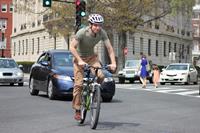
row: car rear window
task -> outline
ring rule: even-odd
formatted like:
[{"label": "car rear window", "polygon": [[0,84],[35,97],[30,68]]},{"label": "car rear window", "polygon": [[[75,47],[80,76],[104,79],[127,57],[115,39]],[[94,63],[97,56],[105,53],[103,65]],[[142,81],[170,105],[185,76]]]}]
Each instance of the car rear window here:
[{"label": "car rear window", "polygon": [[4,59],[0,59],[0,68],[14,68],[18,67],[15,61],[14,60]]},{"label": "car rear window", "polygon": [[65,66],[63,67],[69,66],[73,66],[73,61],[72,63],[73,57],[73,55],[69,53],[58,53],[54,54],[54,55],[53,59],[54,57],[53,62],[53,63],[55,67],[60,67]]}]

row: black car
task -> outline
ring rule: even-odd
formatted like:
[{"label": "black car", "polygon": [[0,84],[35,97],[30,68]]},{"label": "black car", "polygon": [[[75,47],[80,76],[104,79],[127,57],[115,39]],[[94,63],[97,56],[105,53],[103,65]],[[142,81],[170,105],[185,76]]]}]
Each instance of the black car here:
[{"label": "black car", "polygon": [[[42,91],[47,92],[49,99],[54,99],[59,96],[65,96],[72,97],[73,87],[74,82],[73,81],[74,77],[73,70],[73,57],[71,53],[69,51],[65,50],[50,50],[41,54],[38,59],[36,63],[32,66],[30,74],[29,85],[30,94],[33,95],[38,95],[39,91]],[[103,101],[107,101],[107,102],[111,101],[115,93],[115,82],[113,78],[112,79],[112,74],[107,71],[104,71],[105,77],[104,81],[102,84],[102,97]]]}]

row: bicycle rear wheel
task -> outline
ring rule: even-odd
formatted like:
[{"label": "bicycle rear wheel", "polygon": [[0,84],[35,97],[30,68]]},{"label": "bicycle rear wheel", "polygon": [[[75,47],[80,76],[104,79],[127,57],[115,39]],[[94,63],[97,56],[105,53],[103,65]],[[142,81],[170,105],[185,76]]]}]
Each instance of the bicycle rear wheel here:
[{"label": "bicycle rear wheel", "polygon": [[91,98],[90,107],[90,125],[91,129],[96,129],[98,122],[100,113],[101,97],[101,90],[99,85],[95,85],[94,88],[95,86],[93,94]]}]

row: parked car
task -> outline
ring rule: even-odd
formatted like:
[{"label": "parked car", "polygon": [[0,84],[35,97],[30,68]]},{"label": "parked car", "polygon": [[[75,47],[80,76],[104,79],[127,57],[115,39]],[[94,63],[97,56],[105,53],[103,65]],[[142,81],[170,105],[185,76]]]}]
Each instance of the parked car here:
[{"label": "parked car", "polygon": [[[72,54],[68,51],[66,50],[50,50],[41,54],[38,59],[36,63],[32,66],[30,74],[29,84],[30,92],[31,95],[38,95],[39,91],[42,91],[47,92],[49,99],[54,99],[58,96],[63,96],[72,97],[73,88],[74,80],[73,82],[74,77],[73,70],[73,61],[72,63],[73,58]],[[102,84],[102,95],[103,101],[111,101],[115,93],[115,82],[112,76],[109,72],[105,72],[105,74],[106,78],[105,78],[103,83]]]},{"label": "parked car", "polygon": [[[129,80],[130,83],[132,83],[137,80],[141,81],[140,80],[140,74],[139,76],[140,71],[138,71],[140,64],[140,60],[126,60],[125,64],[125,68],[124,66],[123,70],[119,71],[118,74],[119,83],[123,83],[126,81],[124,80]],[[147,78],[151,84],[152,82],[152,72],[149,72],[149,76]]]},{"label": "parked car", "polygon": [[18,84],[19,86],[23,86],[24,84],[24,74],[22,70],[20,70],[24,68],[23,67],[22,65],[17,66],[19,65],[15,62],[15,60],[11,58],[0,58],[0,83],[7,83],[13,86],[14,84]]},{"label": "parked car", "polygon": [[175,63],[168,65],[165,70],[164,68],[163,70],[160,74],[160,84],[163,85],[166,83],[170,83],[172,84],[177,83],[181,83],[190,84],[192,82],[195,84],[199,83],[198,82],[198,74],[196,69],[192,64],[188,63]]}]

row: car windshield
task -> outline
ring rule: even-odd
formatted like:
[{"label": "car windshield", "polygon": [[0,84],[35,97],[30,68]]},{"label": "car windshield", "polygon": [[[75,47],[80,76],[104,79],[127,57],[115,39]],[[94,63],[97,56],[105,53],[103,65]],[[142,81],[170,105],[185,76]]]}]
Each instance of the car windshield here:
[{"label": "car windshield", "polygon": [[72,67],[73,66],[73,62],[72,61],[73,57],[72,54],[68,53],[56,53],[55,55],[54,53],[53,62],[54,66],[57,67],[62,67],[71,66]]},{"label": "car windshield", "polygon": [[188,66],[186,65],[169,65],[166,70],[187,70]]},{"label": "car windshield", "polygon": [[14,60],[4,59],[0,59],[0,68],[14,68],[18,67],[15,61]]},{"label": "car windshield", "polygon": [[133,67],[134,68],[139,66],[139,60],[130,60],[132,61],[127,61],[126,63],[126,67]]}]

